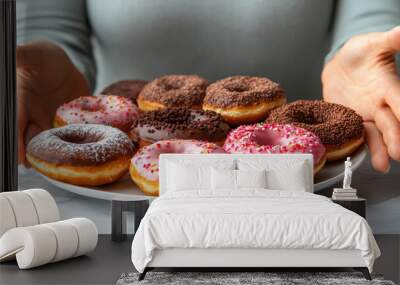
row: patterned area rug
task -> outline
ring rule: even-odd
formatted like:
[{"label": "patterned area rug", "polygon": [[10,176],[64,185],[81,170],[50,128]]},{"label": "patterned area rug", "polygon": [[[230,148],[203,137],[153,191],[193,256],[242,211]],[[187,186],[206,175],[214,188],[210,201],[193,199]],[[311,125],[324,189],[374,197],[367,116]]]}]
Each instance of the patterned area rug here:
[{"label": "patterned area rug", "polygon": [[320,272],[316,273],[308,272],[281,272],[277,273],[273,272],[148,272],[144,280],[138,281],[138,273],[132,273],[122,274],[115,285],[134,285],[138,284],[142,285],[149,284],[165,285],[163,284],[178,285],[194,284],[233,285],[261,284],[272,285],[296,285],[300,284],[349,285],[367,284],[386,285],[396,285],[392,281],[384,280],[382,276],[378,275],[372,275],[373,281],[366,280],[360,272]]}]

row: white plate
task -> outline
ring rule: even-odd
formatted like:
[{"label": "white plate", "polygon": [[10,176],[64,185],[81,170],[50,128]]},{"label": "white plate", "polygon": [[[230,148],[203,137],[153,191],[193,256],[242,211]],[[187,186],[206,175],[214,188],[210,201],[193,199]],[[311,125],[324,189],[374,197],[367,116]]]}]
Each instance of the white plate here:
[{"label": "white plate", "polygon": [[[137,186],[132,182],[128,174],[115,183],[99,187],[88,187],[78,186],[57,181],[42,175],[47,180],[52,184],[62,189],[81,195],[104,200],[122,200],[127,201],[146,200],[151,198],[138,190]],[[328,187],[343,179],[344,173],[344,159],[336,162],[327,163],[319,173],[314,177],[314,191],[318,191]],[[364,146],[352,154],[352,169],[355,170],[361,165],[367,154],[367,147]]]},{"label": "white plate", "polygon": [[79,186],[58,181],[41,174],[44,178],[52,184],[64,190],[77,194],[98,199],[109,200],[134,201],[146,200],[151,197],[138,190],[138,187],[133,183],[128,174],[116,182],[111,184],[96,187],[84,186]]}]

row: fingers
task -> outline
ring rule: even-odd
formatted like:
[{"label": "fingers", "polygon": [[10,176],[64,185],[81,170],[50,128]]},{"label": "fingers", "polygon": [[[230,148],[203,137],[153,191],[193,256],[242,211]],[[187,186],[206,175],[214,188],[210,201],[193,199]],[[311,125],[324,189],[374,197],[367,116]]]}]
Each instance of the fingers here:
[{"label": "fingers", "polygon": [[375,115],[375,122],[377,127],[383,135],[383,139],[388,151],[390,157],[396,160],[400,160],[400,123],[394,115],[389,107],[383,107],[378,110]]},{"label": "fingers", "polygon": [[25,136],[24,140],[26,146],[32,138],[44,130],[34,124],[29,124],[27,128],[25,134]]},{"label": "fingers", "polygon": [[[19,95],[18,100],[18,106],[17,110],[18,118],[17,120],[18,124],[18,164],[26,164],[25,153],[25,139],[24,141],[25,134],[25,130],[27,122],[26,115],[25,107],[22,99]],[[20,95],[20,91],[18,89],[17,94]]]},{"label": "fingers", "polygon": [[391,109],[393,113],[400,122],[400,81],[397,75],[393,75],[393,78],[391,75],[387,82],[388,87],[388,91],[384,94],[384,99],[386,103]]},{"label": "fingers", "polygon": [[[23,164],[28,167],[28,162],[26,159],[26,147],[31,139],[42,131],[42,129],[36,125],[34,124],[29,124],[26,128],[23,136],[20,136],[19,139],[18,143],[19,143],[18,147],[19,153],[19,164]],[[21,159],[21,163],[20,162]]]},{"label": "fingers", "polygon": [[19,127],[18,134],[18,164],[22,164],[26,165],[25,151],[24,134],[24,128]]},{"label": "fingers", "polygon": [[383,139],[382,135],[376,127],[372,122],[366,122],[364,124],[366,132],[366,139],[371,155],[372,166],[378,171],[386,173],[390,170],[389,157],[387,149]]}]

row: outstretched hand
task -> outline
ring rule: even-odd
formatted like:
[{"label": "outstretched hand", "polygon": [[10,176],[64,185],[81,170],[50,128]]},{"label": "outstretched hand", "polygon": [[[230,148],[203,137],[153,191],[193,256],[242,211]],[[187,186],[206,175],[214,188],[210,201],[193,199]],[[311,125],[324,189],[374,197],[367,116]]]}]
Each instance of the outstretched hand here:
[{"label": "outstretched hand", "polygon": [[45,41],[39,41],[17,47],[17,97],[18,119],[18,163],[26,163],[25,156],[25,147],[31,138],[43,130],[51,128],[55,112],[59,105],[80,96],[86,96],[90,94],[88,85],[84,77],[73,65],[64,51],[56,45]]},{"label": "outstretched hand", "polygon": [[400,49],[400,26],[386,32],[372,33],[356,36],[349,40],[325,66],[322,74],[323,96],[325,101],[342,104],[353,109],[364,118],[366,133],[366,140],[371,153],[372,164],[375,169],[382,172],[388,172],[390,168],[389,158],[400,160],[400,79],[397,74],[395,56]]}]

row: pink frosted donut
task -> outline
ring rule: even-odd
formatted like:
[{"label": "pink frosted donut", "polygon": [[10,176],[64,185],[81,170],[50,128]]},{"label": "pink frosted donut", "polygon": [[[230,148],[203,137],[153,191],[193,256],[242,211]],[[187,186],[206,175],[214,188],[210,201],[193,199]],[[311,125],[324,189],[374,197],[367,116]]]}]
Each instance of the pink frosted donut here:
[{"label": "pink frosted donut", "polygon": [[223,147],[226,152],[231,153],[264,154],[295,153],[309,153],[313,154],[314,164],[314,173],[320,170],[326,161],[325,149],[319,138],[313,133],[302,128],[287,124],[271,124],[261,123],[263,124],[247,125],[241,126],[231,131],[226,140]]},{"label": "pink frosted donut", "polygon": [[127,98],[119,96],[105,95],[101,95],[97,96],[88,96],[80,97],[60,106],[57,110],[54,121],[54,126],[59,127],[71,124],[97,124],[113,126],[125,132],[128,132],[134,120],[138,119],[139,113],[138,108]]},{"label": "pink frosted donut", "polygon": [[198,154],[221,153],[226,153],[222,148],[215,144],[196,140],[162,140],[142,148],[137,152],[131,160],[130,173],[132,179],[144,193],[154,196],[158,196],[159,186],[159,169],[158,165],[159,161],[159,155],[163,153],[183,153]]}]

